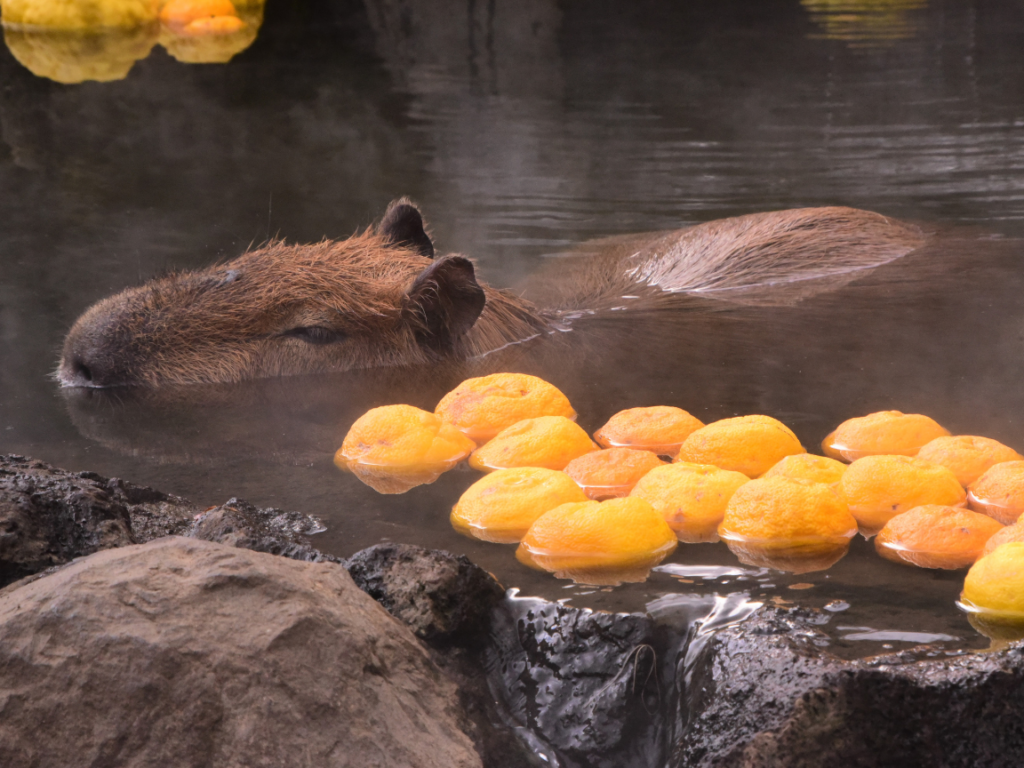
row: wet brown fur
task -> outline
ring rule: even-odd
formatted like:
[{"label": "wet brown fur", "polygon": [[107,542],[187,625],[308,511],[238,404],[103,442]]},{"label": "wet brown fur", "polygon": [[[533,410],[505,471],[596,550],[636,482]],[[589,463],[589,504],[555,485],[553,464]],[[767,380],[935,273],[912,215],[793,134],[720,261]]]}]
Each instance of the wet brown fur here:
[{"label": "wet brown fur", "polygon": [[[444,286],[427,284],[419,299],[410,297],[410,288],[427,267],[439,263],[370,229],[347,240],[295,246],[279,241],[208,270],[168,276],[103,300],[88,310],[69,332],[58,377],[66,384],[82,384],[76,373],[88,362],[96,376],[103,365],[103,382],[149,385],[240,381],[245,379],[427,362],[444,356],[473,357],[540,334],[575,311],[620,308],[654,309],[683,294],[741,303],[775,303],[792,301],[851,279],[859,272],[893,260],[919,246],[925,238],[917,228],[873,213],[846,208],[820,208],[757,214],[703,224],[683,230],[599,241],[582,248],[572,270],[560,269],[537,290],[546,311],[516,295],[481,284],[486,300],[480,316],[465,333],[457,330],[436,345],[422,343],[431,326],[430,305],[447,301]],[[328,329],[345,340],[341,343],[314,343],[293,333],[309,327]]]}]

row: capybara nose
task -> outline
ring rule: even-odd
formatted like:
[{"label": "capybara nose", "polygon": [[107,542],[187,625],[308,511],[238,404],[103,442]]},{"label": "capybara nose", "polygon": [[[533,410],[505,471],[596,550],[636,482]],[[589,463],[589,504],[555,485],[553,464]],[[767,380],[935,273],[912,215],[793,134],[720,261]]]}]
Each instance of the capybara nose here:
[{"label": "capybara nose", "polygon": [[57,373],[57,377],[62,386],[102,388],[128,385],[133,383],[130,376],[126,375],[128,369],[119,358],[115,344],[102,333],[93,328],[81,328],[76,326],[69,334],[65,342],[61,362]]}]

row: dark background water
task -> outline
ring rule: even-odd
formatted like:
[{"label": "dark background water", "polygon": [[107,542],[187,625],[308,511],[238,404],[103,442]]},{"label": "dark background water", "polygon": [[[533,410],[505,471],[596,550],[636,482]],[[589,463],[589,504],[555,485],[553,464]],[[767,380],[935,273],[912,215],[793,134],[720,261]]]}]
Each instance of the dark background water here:
[{"label": "dark background water", "polygon": [[[295,242],[345,236],[373,222],[393,198],[407,193],[423,207],[440,251],[469,253],[492,284],[514,285],[578,242],[597,236],[668,228],[755,211],[827,204],[851,205],[922,223],[944,233],[925,259],[799,306],[723,324],[679,316],[613,323],[613,343],[588,347],[543,370],[569,393],[589,429],[622,407],[663,402],[681,405],[706,420],[755,410],[783,418],[811,448],[840,419],[887,407],[928,412],[957,432],[987,434],[1024,449],[1020,236],[1024,233],[1024,11],[1019,2],[897,1],[887,4],[774,1],[698,3],[525,0],[414,1],[269,0],[258,41],[227,65],[182,65],[157,49],[121,82],[67,86],[37,78],[0,49],[0,446],[68,468],[119,476],[212,504],[232,496],[321,515],[329,526],[320,546],[343,555],[387,537],[467,553],[511,586],[598,607],[637,608],[681,590],[747,590],[757,599],[844,600],[854,605],[837,625],[955,635],[968,644],[982,643],[952,605],[963,575],[915,571],[882,562],[864,544],[828,573],[799,576],[736,574],[681,585],[665,572],[641,586],[596,592],[526,573],[506,549],[462,540],[447,525],[447,510],[474,475],[459,470],[405,496],[382,498],[331,467],[330,455],[357,409],[401,399],[431,408],[445,385],[424,372],[392,381],[357,374],[162,397],[65,395],[51,381],[63,334],[91,302],[169,269],[201,267],[275,235]],[[690,546],[671,557],[675,565],[736,565],[722,546]],[[850,654],[869,646],[836,640]]]}]

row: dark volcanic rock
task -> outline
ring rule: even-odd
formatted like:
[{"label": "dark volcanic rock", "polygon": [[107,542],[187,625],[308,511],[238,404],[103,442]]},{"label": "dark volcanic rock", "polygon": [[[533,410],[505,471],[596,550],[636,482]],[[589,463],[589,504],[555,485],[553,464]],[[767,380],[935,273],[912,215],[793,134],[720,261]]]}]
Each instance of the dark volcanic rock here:
[{"label": "dark volcanic rock", "polygon": [[93,472],[71,473],[38,461],[12,455],[0,457],[0,586],[103,549],[141,543],[169,535],[184,535],[310,562],[341,561],[312,547],[307,536],[323,529],[319,521],[307,515],[275,509],[259,509],[237,498],[205,511],[185,499],[118,479],[109,479]]},{"label": "dark volcanic rock", "polygon": [[82,765],[169,766],[478,766],[482,764],[465,732],[454,685],[444,678],[412,635],[355,586],[338,565],[304,563],[203,541],[172,537],[142,545],[100,552],[0,597],[0,765],[37,767]]},{"label": "dark volcanic rock", "polygon": [[275,508],[260,509],[242,500],[232,498],[224,504],[203,512],[195,521],[188,534],[194,538],[223,543],[228,545],[286,557],[307,562],[342,562],[340,558],[320,552],[309,544],[307,536],[325,530],[320,522],[310,516],[296,512],[286,512]]},{"label": "dark volcanic rock", "polygon": [[843,768],[850,766],[1006,767],[1024,765],[1024,644],[994,653],[968,653],[937,659],[907,653],[850,662],[841,661],[814,644],[826,638],[814,628],[813,614],[797,610],[763,609],[750,620],[711,635],[688,664],[689,686],[684,696],[688,714],[673,764],[679,766]]},{"label": "dark volcanic rock", "polygon": [[58,470],[40,462],[12,455],[0,457],[0,585],[99,550],[133,543],[128,509],[102,480],[88,473],[76,475]]},{"label": "dark volcanic rock", "polygon": [[509,723],[537,752],[548,754],[556,765],[613,768],[621,766],[659,766],[664,764],[666,722],[672,721],[674,655],[666,651],[667,639],[650,618],[634,614],[617,614],[580,609],[535,599],[515,599],[496,612],[486,661],[492,689],[502,700]]},{"label": "dark volcanic rock", "polygon": [[504,598],[504,591],[494,578],[466,558],[442,551],[434,551],[411,545],[389,543],[373,546],[357,553],[345,563],[355,583],[411,629],[419,637],[437,648],[450,644],[471,644],[487,631],[492,609]]}]

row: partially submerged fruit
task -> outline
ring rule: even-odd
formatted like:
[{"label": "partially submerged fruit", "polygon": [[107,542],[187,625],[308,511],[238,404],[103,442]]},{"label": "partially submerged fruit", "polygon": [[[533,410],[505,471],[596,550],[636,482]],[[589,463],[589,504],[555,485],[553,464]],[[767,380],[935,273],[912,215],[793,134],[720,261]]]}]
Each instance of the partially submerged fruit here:
[{"label": "partially submerged fruit", "polygon": [[875,538],[875,547],[879,554],[887,559],[926,568],[956,569],[969,566],[981,556],[987,541],[1003,527],[988,516],[962,508],[939,505],[922,505],[895,516],[888,521]]},{"label": "partially submerged fruit", "polygon": [[976,436],[961,435],[939,437],[924,445],[917,454],[917,457],[946,467],[954,473],[961,484],[966,487],[973,483],[990,468],[998,463],[1017,461],[1024,459],[1021,455],[1011,448],[993,439]]},{"label": "partially submerged fruit", "polygon": [[830,484],[838,483],[846,469],[847,465],[835,459],[805,453],[786,456],[761,476],[765,478],[779,476]]},{"label": "partially submerged fruit", "polygon": [[997,547],[1003,544],[1015,541],[1024,542],[1024,522],[1018,520],[1016,523],[1003,527],[992,535],[985,544],[982,552],[982,556],[989,554]]},{"label": "partially submerged fruit", "polygon": [[583,502],[588,499],[582,490],[566,473],[543,468],[523,467],[496,471],[483,477],[467,489],[453,508],[450,518],[454,528],[465,535],[485,541],[500,543],[518,543],[533,522],[544,513],[562,504],[572,502]]},{"label": "partially submerged fruit", "polygon": [[560,416],[575,420],[576,414],[565,395],[554,386],[536,376],[514,373],[498,373],[487,376],[467,379],[442,398],[435,410],[437,414],[454,425],[480,445],[495,437],[498,433],[520,421],[543,416]]},{"label": "partially submerged fruit", "polygon": [[999,546],[989,554],[982,557],[972,566],[965,579],[960,606],[972,613],[977,613],[993,623],[1024,624],[1024,542],[1011,542]]},{"label": "partially submerged fruit", "polygon": [[647,500],[663,517],[681,541],[691,543],[718,541],[717,527],[724,516],[728,502],[739,487],[750,481],[745,474],[708,465],[677,462],[654,468],[635,485],[629,496]]},{"label": "partially submerged fruit", "polygon": [[682,443],[690,434],[705,425],[683,409],[670,406],[652,406],[626,409],[615,414],[594,435],[595,440],[605,448],[624,447],[650,451],[659,455],[675,457]]},{"label": "partially submerged fruit", "polygon": [[650,570],[677,547],[677,538],[660,514],[647,502],[638,498],[619,498],[601,502],[593,501],[563,504],[541,515],[531,526],[516,552],[517,559],[527,565],[554,573],[556,577],[594,584],[613,584],[646,580]]},{"label": "partially submerged fruit", "polygon": [[827,568],[846,553],[850,539],[857,533],[857,524],[837,490],[826,484],[777,476],[752,481],[741,486],[730,499],[718,533],[741,562],[800,573]]},{"label": "partially submerged fruit", "polygon": [[665,465],[656,455],[648,451],[625,448],[613,448],[588,453],[574,459],[565,467],[564,472],[580,486],[589,498],[599,500],[629,495],[636,483],[653,469]]},{"label": "partially submerged fruit", "polygon": [[476,446],[470,439],[435,415],[409,405],[390,405],[372,409],[362,416],[352,425],[334,459],[336,465],[351,472],[380,493],[402,493],[418,485],[429,483],[467,457]]},{"label": "partially submerged fruit", "polygon": [[1024,512],[1024,461],[1011,461],[994,465],[982,474],[969,488],[968,502],[971,509],[988,515],[1007,526],[1016,522]]},{"label": "partially submerged fruit", "polygon": [[965,506],[966,493],[952,472],[947,468],[917,458],[899,455],[865,456],[853,462],[842,476],[839,486],[853,515],[867,535],[875,533],[896,515],[922,505]]},{"label": "partially submerged fruit", "polygon": [[711,423],[692,432],[681,445],[677,460],[700,464],[708,464],[743,473],[749,477],[758,477],[786,456],[805,452],[796,435],[780,421],[764,415],[751,415],[725,419]]},{"label": "partially submerged fruit", "polygon": [[583,429],[564,416],[544,416],[523,420],[503,430],[489,442],[473,452],[469,462],[473,468],[483,471],[515,467],[543,467],[556,470],[563,470],[568,463],[577,457],[598,449]]},{"label": "partially submerged fruit", "polygon": [[937,437],[948,436],[949,432],[929,417],[919,414],[907,414],[897,411],[881,411],[861,417],[852,418],[844,422],[822,442],[822,448],[827,456],[852,462],[862,457],[876,455],[893,455],[914,456],[926,444]]}]

